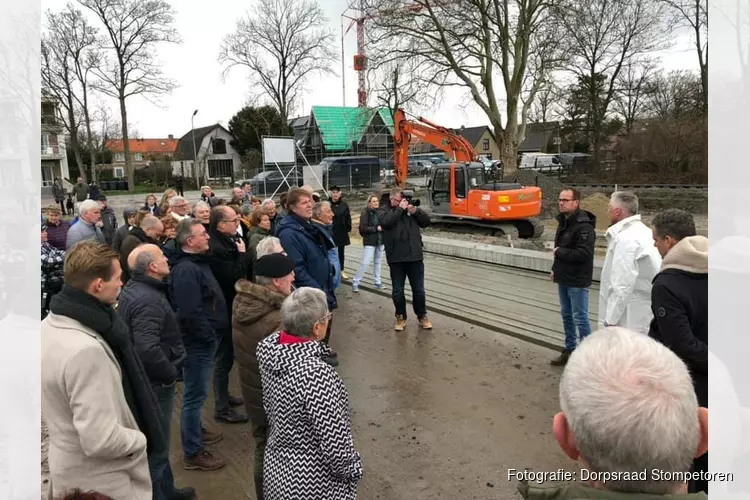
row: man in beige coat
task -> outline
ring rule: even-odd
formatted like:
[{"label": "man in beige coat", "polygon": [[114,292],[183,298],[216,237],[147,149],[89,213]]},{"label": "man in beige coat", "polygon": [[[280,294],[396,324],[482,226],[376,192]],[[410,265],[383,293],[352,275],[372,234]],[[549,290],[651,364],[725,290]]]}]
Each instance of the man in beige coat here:
[{"label": "man in beige coat", "polygon": [[[111,306],[115,303],[119,293],[121,271],[118,254],[107,245],[87,241],[79,244],[69,252],[65,262],[65,284],[41,328],[41,375],[42,411],[49,430],[50,497],[77,488],[96,491],[116,499],[149,500],[153,497],[147,459],[147,437],[140,430],[125,393],[123,375],[133,384],[134,377],[124,368],[126,362],[117,360],[115,349],[119,353],[123,346],[106,341],[99,331],[101,325],[110,320],[110,329],[114,328],[118,319]],[[89,318],[100,322],[88,327]]]}]

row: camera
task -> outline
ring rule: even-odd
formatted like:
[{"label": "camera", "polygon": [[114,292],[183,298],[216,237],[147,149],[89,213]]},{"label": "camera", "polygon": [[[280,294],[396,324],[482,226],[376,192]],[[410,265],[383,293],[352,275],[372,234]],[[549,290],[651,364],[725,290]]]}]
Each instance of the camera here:
[{"label": "camera", "polygon": [[414,190],[403,190],[402,195],[403,193],[403,198],[407,200],[409,204],[414,205],[412,206],[419,207],[420,205],[420,199],[415,199],[413,198],[414,194]]}]

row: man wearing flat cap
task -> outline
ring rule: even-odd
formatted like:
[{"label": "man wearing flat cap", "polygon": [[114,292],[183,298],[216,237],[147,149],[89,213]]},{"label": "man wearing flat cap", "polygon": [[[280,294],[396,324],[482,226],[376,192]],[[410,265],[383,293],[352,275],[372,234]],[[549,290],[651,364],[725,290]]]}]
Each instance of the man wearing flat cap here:
[{"label": "man wearing flat cap", "polygon": [[294,262],[282,253],[273,253],[261,257],[256,261],[253,269],[255,283],[242,278],[235,283],[236,296],[233,303],[232,322],[234,349],[245,407],[251,422],[253,436],[256,444],[254,464],[254,475],[257,498],[262,499],[263,458],[269,428],[262,402],[261,378],[255,350],[260,341],[279,330],[281,325],[280,311],[282,302],[291,293],[294,280]]}]

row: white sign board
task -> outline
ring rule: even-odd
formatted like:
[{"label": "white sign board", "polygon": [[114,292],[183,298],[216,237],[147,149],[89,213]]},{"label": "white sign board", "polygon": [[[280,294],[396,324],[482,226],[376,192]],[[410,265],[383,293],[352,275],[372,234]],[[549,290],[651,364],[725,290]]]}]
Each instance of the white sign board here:
[{"label": "white sign board", "polygon": [[310,185],[314,191],[319,191],[321,190],[326,191],[326,187],[321,184],[321,180],[323,179],[323,171],[322,166],[318,164],[319,165],[307,165],[303,166],[303,181],[305,185]]},{"label": "white sign board", "polygon": [[263,137],[263,162],[266,164],[296,164],[296,156],[295,141],[293,137]]}]

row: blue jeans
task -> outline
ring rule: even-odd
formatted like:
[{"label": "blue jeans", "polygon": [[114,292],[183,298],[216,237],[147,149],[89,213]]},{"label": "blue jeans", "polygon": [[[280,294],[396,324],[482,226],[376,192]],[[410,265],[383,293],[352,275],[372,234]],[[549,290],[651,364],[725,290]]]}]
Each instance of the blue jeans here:
[{"label": "blue jeans", "polygon": [[162,453],[147,456],[153,489],[153,500],[167,500],[175,493],[174,479],[169,459],[169,447],[171,432],[171,420],[175,396],[176,382],[168,386],[155,386],[153,387],[161,414],[161,426],[164,432],[166,439],[166,448]]},{"label": "blue jeans", "polygon": [[[578,339],[582,340],[591,333],[591,327],[588,315],[588,306],[589,288],[570,287],[558,284],[561,312],[565,335],[565,349],[571,353],[576,347]],[[578,330],[578,336],[576,336],[576,327]]]},{"label": "blue jeans", "polygon": [[207,344],[185,344],[187,354],[183,370],[183,394],[181,412],[181,441],[184,454],[190,457],[194,456],[203,450],[203,442],[201,422],[201,411],[209,392],[217,340]]},{"label": "blue jeans", "polygon": [[408,277],[412,292],[413,300],[412,300],[414,312],[420,319],[426,315],[426,297],[424,285],[424,265],[423,261],[414,261],[412,262],[406,262],[392,263],[390,266],[390,275],[392,283],[392,297],[396,311],[396,315],[401,315],[406,320],[406,300],[404,291],[406,279]]},{"label": "blue jeans", "polygon": [[364,246],[363,251],[363,260],[353,280],[353,285],[358,285],[367,269],[374,256],[374,282],[376,286],[381,286],[382,283],[381,278],[381,270],[382,258],[384,254],[384,245],[378,246]]},{"label": "blue jeans", "polygon": [[234,361],[234,351],[231,327],[221,330],[216,330],[219,337],[215,357],[214,382],[215,411],[229,409],[229,377]]}]

